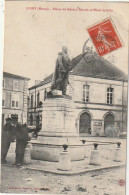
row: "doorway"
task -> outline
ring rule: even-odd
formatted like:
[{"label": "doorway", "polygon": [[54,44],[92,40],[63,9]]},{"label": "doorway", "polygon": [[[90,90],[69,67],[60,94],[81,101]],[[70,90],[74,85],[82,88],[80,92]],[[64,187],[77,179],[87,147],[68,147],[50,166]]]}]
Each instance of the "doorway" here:
[{"label": "doorway", "polygon": [[89,113],[85,112],[81,114],[80,117],[79,129],[79,133],[89,133],[89,131],[91,128],[91,117]]},{"label": "doorway", "polygon": [[110,113],[106,115],[104,119],[104,132],[106,136],[113,136],[115,132],[114,125],[114,115]]}]

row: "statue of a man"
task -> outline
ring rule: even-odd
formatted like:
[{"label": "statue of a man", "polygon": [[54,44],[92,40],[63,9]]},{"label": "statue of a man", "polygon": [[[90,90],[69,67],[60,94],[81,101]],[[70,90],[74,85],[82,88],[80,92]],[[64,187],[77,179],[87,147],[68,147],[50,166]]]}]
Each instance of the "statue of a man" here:
[{"label": "statue of a man", "polygon": [[55,70],[53,75],[52,84],[51,90],[58,89],[56,90],[61,90],[63,95],[66,95],[66,93],[68,82],[69,72],[72,68],[71,65],[71,61],[69,56],[67,52],[68,52],[68,50],[66,46],[63,46],[62,48],[62,52],[59,52],[58,55],[56,62],[56,65]]}]

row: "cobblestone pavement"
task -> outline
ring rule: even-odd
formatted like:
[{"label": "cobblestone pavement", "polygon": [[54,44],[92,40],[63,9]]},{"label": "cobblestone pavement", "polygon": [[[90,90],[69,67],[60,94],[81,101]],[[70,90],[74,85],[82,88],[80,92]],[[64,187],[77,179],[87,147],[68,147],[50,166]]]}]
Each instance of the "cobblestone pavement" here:
[{"label": "cobblestone pavement", "polygon": [[[88,173],[78,175],[74,176],[64,176],[47,173],[31,170],[26,170],[22,168],[16,168],[18,167],[12,165],[13,160],[14,156],[14,145],[11,146],[7,159],[8,163],[2,166],[1,172],[2,172],[1,192],[6,193],[25,193],[32,194],[36,193],[41,194],[59,194],[78,195],[82,194],[87,195],[125,195],[125,168],[116,168],[100,171],[95,171]],[[110,152],[111,148],[107,145],[104,146],[100,146],[101,151],[103,151],[101,147],[105,147],[104,150],[105,151],[100,154],[104,157],[103,155],[109,156],[109,158],[112,158],[109,152]],[[118,140],[122,142],[123,151],[125,148],[126,144],[126,140],[122,139],[124,140]],[[101,138],[101,141],[104,140],[108,141],[104,138]],[[113,141],[115,140],[113,139],[109,139]],[[97,139],[100,140],[100,138]]]}]

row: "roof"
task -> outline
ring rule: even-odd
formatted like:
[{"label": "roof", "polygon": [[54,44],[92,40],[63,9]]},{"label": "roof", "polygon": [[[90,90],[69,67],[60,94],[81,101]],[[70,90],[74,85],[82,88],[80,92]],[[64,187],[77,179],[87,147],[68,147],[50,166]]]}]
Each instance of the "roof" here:
[{"label": "roof", "polygon": [[[103,57],[101,57],[95,52],[91,53],[93,54],[81,54],[74,58],[73,57],[72,64],[73,69],[70,73],[70,75],[74,75],[86,77],[98,78],[110,80],[124,81],[128,81],[128,75],[121,70]],[[32,86],[29,90],[46,84],[51,82],[53,73],[52,73],[41,82],[39,84],[35,85]]]},{"label": "roof", "polygon": [[29,88],[29,90],[36,88],[40,86],[42,86],[46,84],[51,82],[52,80],[53,73],[51,74],[42,81],[41,82],[37,84],[32,86],[32,87]]},{"label": "roof", "polygon": [[14,78],[19,79],[30,80],[30,78],[25,77],[13,74],[7,72],[3,72],[3,76],[6,77]]},{"label": "roof", "polygon": [[94,53],[92,54],[87,55],[89,54],[82,55],[82,54],[73,59],[73,64],[77,64],[73,69],[73,71],[69,74],[75,75],[87,77],[99,78],[103,79],[112,80],[119,80],[128,81],[128,75],[121,70],[116,66],[114,65],[103,57],[100,57],[96,52],[92,52]]}]

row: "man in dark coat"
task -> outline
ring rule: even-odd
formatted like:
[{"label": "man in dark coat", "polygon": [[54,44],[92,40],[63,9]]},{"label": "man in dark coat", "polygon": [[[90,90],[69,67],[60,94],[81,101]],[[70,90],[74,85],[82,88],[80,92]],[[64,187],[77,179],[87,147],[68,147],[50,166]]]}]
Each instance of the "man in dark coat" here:
[{"label": "man in dark coat", "polygon": [[52,88],[51,86],[52,91],[54,89],[61,90],[63,95],[66,95],[66,93],[68,82],[69,72],[71,69],[71,61],[67,52],[68,51],[67,47],[64,46],[62,49],[62,50],[63,51],[58,53],[58,57],[56,61],[56,65],[55,70],[53,76],[52,83]]},{"label": "man in dark coat", "polygon": [[15,128],[16,144],[16,157],[15,161],[16,160],[15,164],[18,166],[22,166],[24,158],[25,149],[27,144],[30,139],[29,134],[28,136],[28,131],[26,125],[22,125],[18,123],[17,124]]},{"label": "man in dark coat", "polygon": [[11,142],[15,141],[14,140],[14,125],[12,124],[12,120],[11,118],[7,118],[6,121],[6,123],[3,127],[2,131],[1,144],[1,162],[2,164],[6,163],[6,158]]}]

